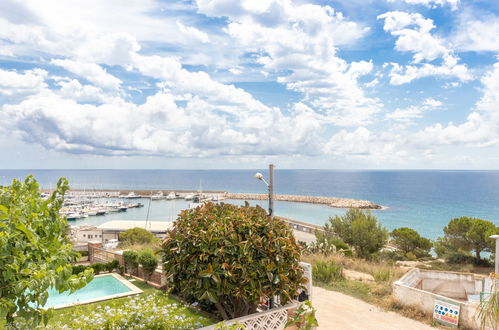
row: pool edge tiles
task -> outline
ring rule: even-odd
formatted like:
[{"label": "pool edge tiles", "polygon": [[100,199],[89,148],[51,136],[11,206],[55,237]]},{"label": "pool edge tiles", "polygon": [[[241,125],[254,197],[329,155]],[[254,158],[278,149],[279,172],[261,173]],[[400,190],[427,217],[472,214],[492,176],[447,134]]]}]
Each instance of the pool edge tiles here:
[{"label": "pool edge tiles", "polygon": [[65,304],[56,305],[49,307],[43,307],[46,309],[52,308],[55,310],[60,309],[82,305],[89,304],[102,301],[114,299],[139,294],[144,292],[142,290],[121,276],[115,273],[109,273],[107,274],[103,274],[94,276],[94,278],[107,276],[111,276],[113,277],[122,284],[127,287],[130,291],[114,294],[84,300]]}]

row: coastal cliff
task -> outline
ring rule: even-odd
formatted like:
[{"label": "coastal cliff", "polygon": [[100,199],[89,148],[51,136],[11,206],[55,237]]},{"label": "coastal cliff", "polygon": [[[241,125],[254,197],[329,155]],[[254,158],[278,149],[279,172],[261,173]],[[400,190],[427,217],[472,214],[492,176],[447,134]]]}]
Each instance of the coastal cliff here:
[{"label": "coastal cliff", "polygon": [[[374,209],[381,209],[383,207],[370,201],[343,198],[314,196],[292,195],[274,195],[275,200],[279,201],[296,202],[319,204],[325,204],[331,207],[340,208]],[[227,193],[223,196],[228,199],[253,200],[264,200],[268,199],[268,195],[266,194],[231,193]]]}]

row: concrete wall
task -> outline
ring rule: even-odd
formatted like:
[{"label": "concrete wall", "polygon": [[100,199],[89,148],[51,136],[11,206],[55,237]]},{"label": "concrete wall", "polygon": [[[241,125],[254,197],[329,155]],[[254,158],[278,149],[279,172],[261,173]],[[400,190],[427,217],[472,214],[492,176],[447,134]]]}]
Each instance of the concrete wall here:
[{"label": "concrete wall", "polygon": [[459,284],[463,286],[467,293],[468,294],[479,294],[482,290],[483,277],[472,274],[461,273],[445,272],[440,272],[420,270],[419,275],[422,281],[421,289],[423,290],[432,292],[437,286],[444,282],[459,282]]},{"label": "concrete wall", "polygon": [[430,272],[418,269],[414,269],[393,284],[393,295],[400,304],[408,306],[413,306],[431,315],[433,314],[435,299],[443,299],[457,303],[461,305],[459,324],[474,329],[480,329],[480,323],[474,318],[479,304],[475,302],[465,302],[456,300],[419,289],[415,287],[421,279],[430,274],[427,273],[439,273],[439,276],[435,275],[437,279],[447,278],[447,275],[450,281],[461,277],[457,275],[462,275],[464,280],[469,279],[471,283],[472,278],[466,276],[473,274],[463,274],[448,272]]}]

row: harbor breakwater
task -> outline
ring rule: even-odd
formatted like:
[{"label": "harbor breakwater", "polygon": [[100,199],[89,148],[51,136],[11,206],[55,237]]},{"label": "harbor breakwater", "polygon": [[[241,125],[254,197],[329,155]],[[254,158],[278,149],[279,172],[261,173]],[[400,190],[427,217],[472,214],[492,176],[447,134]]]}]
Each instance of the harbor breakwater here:
[{"label": "harbor breakwater", "polygon": [[[284,195],[277,194],[273,197],[277,201],[281,201],[302,203],[321,204],[336,208],[378,209],[383,209],[383,206],[370,201],[344,198],[317,196],[295,195]],[[171,192],[175,192],[178,198],[184,198],[186,195],[199,193],[198,191],[190,190],[130,190],[126,189],[112,190],[84,190],[74,189],[68,192],[69,196],[104,197],[125,197],[130,193],[134,193],[134,197],[148,197],[160,193],[164,194],[165,196]],[[214,198],[214,200],[234,199],[237,200],[268,200],[268,194],[242,193],[232,193],[214,190],[207,190],[202,192],[203,197]],[[45,189],[41,190],[45,192],[50,192],[53,190]]]},{"label": "harbor breakwater", "polygon": [[[382,209],[383,207],[370,201],[343,198],[299,195],[274,195],[274,199],[278,201],[323,204],[336,208],[346,208],[369,209]],[[264,200],[268,199],[268,195],[266,194],[231,193],[227,193],[223,196],[227,199],[252,200]]]}]

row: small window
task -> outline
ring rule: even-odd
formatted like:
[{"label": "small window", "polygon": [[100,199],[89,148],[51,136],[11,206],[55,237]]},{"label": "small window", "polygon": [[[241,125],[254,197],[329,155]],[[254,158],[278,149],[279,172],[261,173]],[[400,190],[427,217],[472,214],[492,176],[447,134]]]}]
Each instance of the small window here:
[{"label": "small window", "polygon": [[88,238],[91,239],[93,238],[93,235],[88,235]]},{"label": "small window", "polygon": [[86,234],[83,234],[83,237],[86,237]]}]

